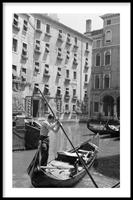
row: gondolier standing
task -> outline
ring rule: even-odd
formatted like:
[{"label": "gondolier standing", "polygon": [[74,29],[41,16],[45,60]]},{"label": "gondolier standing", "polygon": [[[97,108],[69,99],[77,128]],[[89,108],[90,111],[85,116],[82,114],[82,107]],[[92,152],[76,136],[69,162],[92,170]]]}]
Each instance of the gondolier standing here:
[{"label": "gondolier standing", "polygon": [[49,153],[49,138],[48,134],[50,130],[51,130],[56,133],[56,131],[57,133],[60,127],[60,123],[59,125],[58,121],[56,121],[53,115],[49,114],[47,120],[46,120],[41,123],[42,127],[41,125],[40,133],[39,144],[41,143],[41,157],[39,161],[41,165],[42,166],[46,166],[47,164]]}]

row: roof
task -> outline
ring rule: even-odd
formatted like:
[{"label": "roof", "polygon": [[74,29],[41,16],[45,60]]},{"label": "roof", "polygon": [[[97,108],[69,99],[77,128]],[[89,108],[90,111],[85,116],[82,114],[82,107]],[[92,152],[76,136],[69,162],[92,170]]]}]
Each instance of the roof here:
[{"label": "roof", "polygon": [[35,16],[36,15],[40,16],[40,17],[45,19],[50,22],[56,24],[57,26],[61,26],[62,28],[66,29],[71,32],[72,32],[78,36],[85,39],[92,41],[92,40],[93,39],[89,38],[83,34],[65,25],[56,20],[54,20],[54,19],[50,17],[45,14],[35,13],[30,14]]},{"label": "roof", "polygon": [[99,17],[103,18],[102,19],[114,17],[121,15],[118,13],[107,13],[109,14],[105,14]]}]

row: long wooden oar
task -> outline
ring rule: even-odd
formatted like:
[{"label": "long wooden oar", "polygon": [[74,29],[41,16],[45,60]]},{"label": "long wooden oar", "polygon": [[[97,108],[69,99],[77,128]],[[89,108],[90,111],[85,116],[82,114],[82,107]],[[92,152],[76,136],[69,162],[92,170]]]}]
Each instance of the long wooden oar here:
[{"label": "long wooden oar", "polygon": [[[91,175],[83,159],[81,159],[83,158],[79,156],[77,149],[75,149],[75,148],[71,141],[67,135],[62,125],[59,121],[60,120],[57,120],[60,125],[61,128],[68,140],[75,151],[78,157],[85,169],[87,173],[91,179],[96,188],[98,188],[98,186]],[[44,100],[47,104],[52,113],[56,120],[56,118],[55,113],[53,111],[47,100],[42,93],[38,87],[35,87],[38,89]]]},{"label": "long wooden oar", "polygon": [[39,143],[38,148],[30,164],[27,169],[27,172],[29,176],[31,172],[33,169],[34,169],[37,157],[38,159],[39,157],[40,150],[41,148],[41,143],[40,145]]}]

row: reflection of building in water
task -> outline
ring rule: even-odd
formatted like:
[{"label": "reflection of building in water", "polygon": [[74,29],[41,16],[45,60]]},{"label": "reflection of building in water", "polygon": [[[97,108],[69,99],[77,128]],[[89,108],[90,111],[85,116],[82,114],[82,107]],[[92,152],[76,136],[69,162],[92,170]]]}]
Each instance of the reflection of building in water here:
[{"label": "reflection of building in water", "polygon": [[91,88],[91,92],[90,113],[89,112],[90,118],[94,118],[101,117],[105,119],[119,118],[120,114],[120,15],[118,14],[106,14],[100,17],[102,18],[104,24],[103,29],[98,30],[90,31],[91,21],[87,19],[87,26],[86,24],[87,29],[85,35],[91,37],[93,40],[92,67],[91,84],[92,84]]},{"label": "reflection of building in water", "polygon": [[45,117],[49,112],[48,108],[39,92],[36,91],[35,86],[38,86],[49,102],[52,107],[56,112],[56,115],[63,119],[76,119],[80,116],[88,116],[89,94],[88,96],[91,70],[91,63],[92,41],[93,40],[59,22],[57,19],[52,19],[56,15],[49,16],[46,14],[19,14],[13,14],[13,47],[12,51],[13,57],[12,69],[13,85],[13,95],[21,95],[23,100],[22,104],[25,109],[27,114],[36,117]]}]

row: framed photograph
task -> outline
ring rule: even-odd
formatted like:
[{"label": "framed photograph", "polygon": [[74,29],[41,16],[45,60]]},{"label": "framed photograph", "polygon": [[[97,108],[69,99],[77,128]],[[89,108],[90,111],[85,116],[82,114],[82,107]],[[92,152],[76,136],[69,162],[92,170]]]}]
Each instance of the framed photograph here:
[{"label": "framed photograph", "polygon": [[3,3],[3,84],[4,88],[3,115],[4,119],[3,144],[3,196],[6,197],[76,197],[130,197],[131,190],[130,185],[130,68],[130,3],[82,3]]}]

